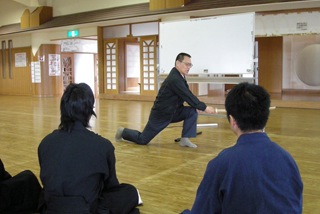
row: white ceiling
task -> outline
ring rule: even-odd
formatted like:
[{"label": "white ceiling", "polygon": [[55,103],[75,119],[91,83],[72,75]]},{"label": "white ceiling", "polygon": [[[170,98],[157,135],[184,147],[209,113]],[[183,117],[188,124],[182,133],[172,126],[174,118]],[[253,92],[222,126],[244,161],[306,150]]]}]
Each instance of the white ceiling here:
[{"label": "white ceiling", "polygon": [[[149,0],[92,0],[20,0],[0,0],[0,26],[20,23],[20,18],[25,9],[29,9],[31,12],[39,6],[53,6],[53,16],[65,15],[75,13],[120,6],[126,5],[130,5],[149,2]],[[316,8],[320,9],[320,0],[313,0],[309,1],[299,1],[287,3],[259,4],[261,5],[236,7],[200,10],[169,14],[151,16],[139,17],[132,19],[120,20],[116,20],[111,23],[109,21],[98,23],[100,25],[114,25],[128,23],[161,20],[168,20],[179,17],[202,16],[210,16],[235,13],[255,12],[298,9]],[[90,25],[98,25],[95,22]],[[77,4],[77,7],[73,6]]]},{"label": "white ceiling", "polygon": [[46,0],[11,0],[18,3],[19,3],[28,7],[34,7],[47,6],[46,4]]},{"label": "white ceiling", "polygon": [[53,7],[53,16],[59,16],[96,10],[115,7],[143,3],[148,3],[150,0],[116,0],[118,1],[110,0],[0,0],[0,27],[7,25],[20,23],[20,18],[24,11],[28,8],[31,12],[40,6],[49,6]]}]

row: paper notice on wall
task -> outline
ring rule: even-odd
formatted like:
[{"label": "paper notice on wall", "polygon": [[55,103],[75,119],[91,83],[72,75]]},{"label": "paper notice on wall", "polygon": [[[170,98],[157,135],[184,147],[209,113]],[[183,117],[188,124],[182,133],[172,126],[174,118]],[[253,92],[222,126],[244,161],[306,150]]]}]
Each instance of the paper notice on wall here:
[{"label": "paper notice on wall", "polygon": [[35,61],[37,62],[31,62],[31,71],[32,83],[41,83],[41,66],[39,61]]},{"label": "paper notice on wall", "polygon": [[25,52],[23,53],[15,53],[15,67],[26,67],[27,63],[26,53]]},{"label": "paper notice on wall", "polygon": [[61,68],[60,63],[60,55],[58,54],[48,54],[48,60],[49,66],[48,64],[49,70],[49,76],[59,76],[61,75],[60,66]]}]

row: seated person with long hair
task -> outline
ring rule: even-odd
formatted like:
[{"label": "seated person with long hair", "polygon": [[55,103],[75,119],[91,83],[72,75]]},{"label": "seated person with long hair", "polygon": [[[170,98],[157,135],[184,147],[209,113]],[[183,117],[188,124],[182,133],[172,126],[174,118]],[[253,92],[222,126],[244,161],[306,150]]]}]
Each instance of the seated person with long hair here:
[{"label": "seated person with long hair", "polygon": [[52,213],[119,213],[123,214],[132,213],[139,213],[139,209],[135,207],[139,204],[139,194],[137,189],[133,185],[127,184],[120,184],[116,175],[115,158],[114,147],[110,141],[95,133],[89,130],[90,126],[89,121],[92,116],[96,116],[94,110],[94,96],[90,87],[84,83],[78,84],[70,84],[66,89],[61,99],[60,107],[61,115],[61,121],[58,129],[47,135],[41,142],[38,149],[38,154],[40,166],[40,176],[43,186],[42,212],[47,214]]}]

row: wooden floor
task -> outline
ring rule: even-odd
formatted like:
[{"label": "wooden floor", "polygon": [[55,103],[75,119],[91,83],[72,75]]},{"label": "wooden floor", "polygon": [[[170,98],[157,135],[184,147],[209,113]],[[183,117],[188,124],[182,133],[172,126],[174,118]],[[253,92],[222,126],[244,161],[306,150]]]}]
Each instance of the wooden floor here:
[{"label": "wooden floor", "polygon": [[[124,142],[118,143],[113,140],[116,129],[120,126],[128,127],[141,130],[147,121],[152,102],[146,101],[124,101],[97,99],[96,106],[97,119],[92,119],[91,123],[93,131],[111,140],[115,147],[117,162],[117,172],[120,182],[131,183],[139,189],[144,203],[140,208],[141,214],[169,214],[178,213],[192,205],[198,185],[201,180],[208,161],[216,156],[221,150],[234,144],[237,139],[230,130],[225,115],[206,116],[200,114],[198,124],[217,123],[217,127],[197,127],[203,133],[192,141],[198,145],[197,149],[183,148],[173,141],[176,137],[180,137],[181,123],[171,125],[161,133],[146,147]],[[4,163],[7,171],[13,175],[23,170],[29,169],[39,176],[39,166],[37,156],[37,148],[42,138],[58,126],[59,122],[59,110],[60,98],[44,98],[17,96],[0,96],[0,137],[1,141],[0,148],[0,157]],[[279,107],[272,111],[266,130],[272,140],[277,142],[293,155],[299,167],[304,184],[304,203],[303,213],[308,214],[320,213],[320,109],[313,109],[311,104],[301,103],[298,107],[308,106],[307,108]],[[313,100],[315,104],[319,104],[318,100]],[[222,104],[216,106],[222,108]]]},{"label": "wooden floor", "polygon": [[[272,103],[272,106],[282,107],[295,108],[318,109],[320,109],[320,91],[311,91],[305,90],[307,91],[287,91],[280,93],[276,93],[270,94]],[[155,96],[145,96],[139,95],[139,92],[123,92],[117,95],[100,95],[100,97],[104,99],[121,100],[126,100],[147,101],[153,101],[155,98]],[[208,95],[204,96],[199,96],[199,99],[209,104],[220,105],[224,104],[226,92],[223,90],[212,90]]]}]

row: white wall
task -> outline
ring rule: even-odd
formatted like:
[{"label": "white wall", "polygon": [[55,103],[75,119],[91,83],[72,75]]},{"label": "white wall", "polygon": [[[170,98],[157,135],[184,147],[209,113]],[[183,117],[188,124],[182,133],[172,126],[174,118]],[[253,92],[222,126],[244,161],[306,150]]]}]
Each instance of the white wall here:
[{"label": "white wall", "polygon": [[256,15],[255,24],[255,36],[277,36],[297,34],[311,34],[320,33],[320,12],[316,11],[312,12],[288,13],[276,14],[260,15]]},{"label": "white wall", "polygon": [[308,53],[304,52],[310,47],[315,47],[319,46],[320,42],[320,35],[305,35],[303,36],[294,35],[290,36],[285,36],[283,39],[283,79],[282,88],[285,89],[313,90],[320,90],[320,51],[315,51]]},{"label": "white wall", "polygon": [[[36,32],[13,35],[0,36],[1,41],[5,40],[6,41],[10,39],[14,42],[13,43],[14,48],[31,46],[33,54],[35,55],[39,48],[41,44],[60,44],[60,40],[67,39],[67,31],[69,30],[73,30],[73,29],[72,25],[71,27],[64,29],[60,29],[36,31]],[[97,32],[97,28],[96,26],[92,26],[90,27],[83,27],[79,29],[80,35],[82,37],[96,36]],[[95,45],[97,41],[89,41],[85,42],[82,42],[86,45],[88,45],[91,47],[84,47],[85,51],[90,52],[97,52],[97,47],[92,48],[92,44]],[[89,48],[91,50],[86,50]],[[80,52],[83,50],[79,50]]]},{"label": "white wall", "polygon": [[0,26],[5,25],[20,23],[20,19],[25,9],[29,9],[29,10],[33,11],[34,8],[26,6],[11,0],[0,0],[1,1],[0,10]]},{"label": "white wall", "polygon": [[[307,58],[302,56],[304,53],[305,48],[316,45],[320,43],[320,12],[316,11],[314,12],[307,12],[293,13],[279,14],[257,15],[255,21],[255,30],[256,36],[283,36],[283,73],[282,88],[285,89],[310,90],[320,90],[320,67],[318,66],[320,57],[320,51],[314,51],[312,55],[309,54]],[[306,63],[310,61],[314,63]],[[305,62],[301,62],[302,59]]]},{"label": "white wall", "polygon": [[95,92],[94,87],[94,54],[83,54],[79,53],[81,54],[74,54],[74,79],[75,83],[79,83],[83,82],[88,84],[91,88],[93,92]]},{"label": "white wall", "polygon": [[16,36],[8,35],[0,37],[1,42],[2,41],[5,41],[12,40],[13,44],[13,48],[22,47],[26,47],[31,46],[32,42],[32,38],[30,34],[22,34],[18,35],[14,35]]}]

